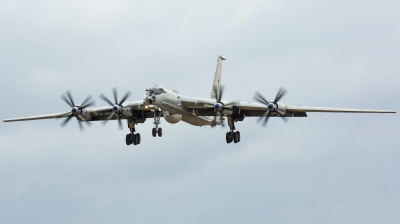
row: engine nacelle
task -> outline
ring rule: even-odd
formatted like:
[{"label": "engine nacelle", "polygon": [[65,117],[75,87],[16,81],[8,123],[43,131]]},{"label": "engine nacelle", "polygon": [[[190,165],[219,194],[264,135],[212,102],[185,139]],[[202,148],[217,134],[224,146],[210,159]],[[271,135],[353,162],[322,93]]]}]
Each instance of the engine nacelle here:
[{"label": "engine nacelle", "polygon": [[85,120],[89,121],[92,120],[92,115],[91,117],[90,109],[84,108],[86,109],[78,110],[78,111],[81,117],[82,116]]},{"label": "engine nacelle", "polygon": [[164,113],[164,119],[169,123],[174,124],[179,122],[182,118],[182,114],[168,114],[167,116],[167,113]]}]

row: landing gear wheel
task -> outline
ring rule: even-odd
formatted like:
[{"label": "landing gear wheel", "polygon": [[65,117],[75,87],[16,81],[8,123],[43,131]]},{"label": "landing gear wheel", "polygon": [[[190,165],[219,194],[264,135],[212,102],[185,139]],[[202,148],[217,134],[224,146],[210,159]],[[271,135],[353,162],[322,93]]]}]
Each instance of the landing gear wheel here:
[{"label": "landing gear wheel", "polygon": [[[234,143],[238,143],[238,138],[241,138],[239,137],[237,132],[234,132],[233,135],[233,139]],[[239,135],[240,135],[240,134],[239,133]]]},{"label": "landing gear wheel", "polygon": [[161,137],[162,137],[162,128],[158,128],[158,136]]},{"label": "landing gear wheel", "polygon": [[135,145],[139,144],[137,142],[137,134],[133,134],[133,138],[131,139],[134,141],[132,141],[134,145]]},{"label": "landing gear wheel", "polygon": [[131,134],[130,133],[126,135],[126,145],[128,145],[132,144],[131,138]]},{"label": "landing gear wheel", "polygon": [[139,133],[138,132],[135,136],[136,142],[138,144],[140,144],[141,140],[141,137]]},{"label": "landing gear wheel", "polygon": [[240,132],[238,131],[236,132],[237,138],[237,142],[240,142]]},{"label": "landing gear wheel", "polygon": [[155,127],[154,129],[153,127],[152,132],[153,137],[156,137],[157,133],[157,131]]},{"label": "landing gear wheel", "polygon": [[232,142],[231,132],[227,132],[226,135],[226,141],[228,144]]}]

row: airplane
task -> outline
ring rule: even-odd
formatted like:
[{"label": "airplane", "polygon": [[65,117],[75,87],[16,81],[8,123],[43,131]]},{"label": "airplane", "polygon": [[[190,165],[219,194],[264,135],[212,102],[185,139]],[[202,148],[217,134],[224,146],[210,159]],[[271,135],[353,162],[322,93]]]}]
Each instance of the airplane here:
[{"label": "airplane", "polygon": [[224,87],[221,82],[222,61],[227,59],[222,56],[218,56],[216,69],[209,98],[189,97],[181,94],[175,90],[169,90],[161,86],[156,85],[146,90],[142,100],[131,102],[126,101],[130,94],[129,90],[119,101],[117,95],[117,88],[113,89],[114,102],[110,100],[101,93],[100,98],[109,104],[108,106],[93,108],[89,107],[94,103],[90,95],[80,104],[75,104],[71,93],[68,91],[60,97],[72,108],[67,112],[2,120],[5,122],[24,121],[31,120],[48,119],[67,118],[60,124],[64,126],[74,117],[78,120],[79,128],[83,130],[82,122],[91,125],[91,121],[102,121],[103,124],[110,120],[118,120],[120,129],[122,129],[122,120],[126,120],[130,132],[126,134],[125,141],[126,145],[137,145],[141,143],[141,134],[136,132],[136,125],[143,123],[149,118],[154,118],[154,128],[152,128],[152,137],[162,137],[162,127],[159,128],[161,116],[170,124],[175,124],[181,121],[194,126],[209,126],[214,127],[218,125],[224,126],[224,120],[226,120],[230,130],[226,134],[226,141],[228,144],[232,142],[237,143],[241,140],[239,131],[236,131],[235,123],[243,121],[247,117],[259,117],[256,121],[265,127],[270,117],[278,117],[286,121],[290,117],[307,117],[307,113],[314,112],[355,113],[397,113],[392,110],[376,110],[333,108],[298,106],[287,105],[279,102],[286,93],[286,89],[280,88],[274,99],[271,101],[266,99],[261,93],[257,92],[253,95],[256,102],[248,101],[250,102],[232,101],[223,99]]}]

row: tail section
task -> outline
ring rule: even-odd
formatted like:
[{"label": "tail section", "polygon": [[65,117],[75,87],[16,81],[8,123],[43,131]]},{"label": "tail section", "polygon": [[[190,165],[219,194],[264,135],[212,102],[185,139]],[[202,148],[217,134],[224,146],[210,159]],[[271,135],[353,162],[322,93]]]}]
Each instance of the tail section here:
[{"label": "tail section", "polygon": [[215,69],[215,74],[213,82],[212,87],[210,98],[215,99],[217,99],[216,98],[215,94],[213,90],[216,85],[219,89],[221,85],[221,78],[222,64],[222,60],[226,60],[226,58],[222,56],[218,56],[216,70]]}]

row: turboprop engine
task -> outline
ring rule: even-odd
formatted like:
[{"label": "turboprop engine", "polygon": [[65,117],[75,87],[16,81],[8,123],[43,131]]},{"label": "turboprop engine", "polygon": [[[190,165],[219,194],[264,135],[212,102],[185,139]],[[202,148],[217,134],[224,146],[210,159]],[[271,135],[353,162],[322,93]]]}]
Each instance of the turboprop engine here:
[{"label": "turboprop engine", "polygon": [[66,114],[69,114],[67,118],[61,124],[63,127],[69,122],[72,117],[76,117],[79,122],[78,123],[81,130],[83,130],[83,125],[82,127],[81,121],[83,121],[90,126],[90,121],[92,118],[90,113],[90,109],[89,107],[94,104],[94,101],[91,101],[92,97],[90,95],[83,101],[81,105],[76,105],[73,100],[72,96],[68,90],[65,95],[62,95],[61,98],[71,107],[71,111]]},{"label": "turboprop engine", "polygon": [[169,123],[174,124],[179,122],[182,118],[182,114],[177,113],[175,114],[169,114],[169,111],[163,111],[164,119]]}]

